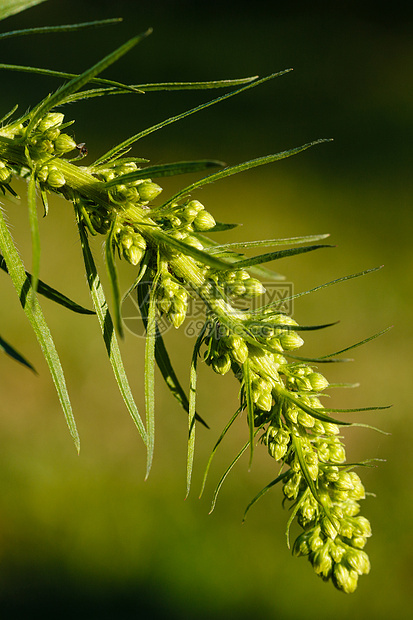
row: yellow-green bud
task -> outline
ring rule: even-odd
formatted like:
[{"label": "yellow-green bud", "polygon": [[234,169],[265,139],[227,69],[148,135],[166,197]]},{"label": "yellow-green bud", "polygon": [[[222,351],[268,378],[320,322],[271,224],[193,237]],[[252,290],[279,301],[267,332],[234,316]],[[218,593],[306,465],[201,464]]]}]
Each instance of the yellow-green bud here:
[{"label": "yellow-green bud", "polygon": [[331,575],[333,565],[333,561],[330,555],[329,550],[329,545],[326,544],[320,549],[315,552],[312,558],[312,564],[316,574],[321,575],[326,579]]},{"label": "yellow-green bud", "polygon": [[256,297],[265,294],[266,290],[260,281],[254,278],[250,278],[245,281],[245,295],[249,297]]},{"label": "yellow-green bud", "polygon": [[354,592],[357,587],[358,576],[356,571],[352,570],[349,570],[341,563],[334,565],[333,575],[333,579],[336,587],[342,590],[346,593],[350,593]]},{"label": "yellow-green bud", "polygon": [[349,567],[354,570],[360,575],[364,574],[368,574],[370,570],[370,564],[368,556],[364,551],[356,549],[348,549],[348,550],[344,557],[344,560]]},{"label": "yellow-green bud", "polygon": [[12,177],[12,172],[4,162],[0,161],[0,185],[3,184],[7,184],[11,181]]},{"label": "yellow-green bud", "polygon": [[316,391],[321,391],[327,388],[329,384],[329,383],[325,377],[320,373],[312,373],[307,377],[310,383],[313,390]]},{"label": "yellow-green bud", "polygon": [[49,172],[47,178],[47,184],[51,187],[55,189],[57,189],[65,185],[66,182],[63,173],[58,170],[57,168],[49,168]]},{"label": "yellow-green bud", "polygon": [[194,229],[198,231],[205,231],[209,230],[215,226],[216,222],[212,215],[206,210],[203,210],[198,213],[193,222]]},{"label": "yellow-green bud", "polygon": [[188,224],[192,223],[196,217],[198,213],[204,209],[204,206],[200,202],[196,200],[191,200],[186,206],[183,211],[182,215],[185,220]]},{"label": "yellow-green bud", "polygon": [[298,556],[308,555],[310,552],[309,539],[311,535],[310,532],[304,532],[299,536],[298,536],[294,543],[293,548],[293,555]]},{"label": "yellow-green bud", "polygon": [[141,200],[145,202],[148,202],[153,200],[162,192],[162,188],[160,186],[148,179],[143,182],[137,186],[138,193]]},{"label": "yellow-green bud", "polygon": [[315,420],[312,416],[304,411],[300,410],[297,416],[297,422],[302,426],[306,428],[312,428],[314,425]]},{"label": "yellow-green bud", "polygon": [[54,141],[54,145],[56,153],[59,154],[68,152],[76,148],[76,142],[67,134],[63,133],[58,136]]},{"label": "yellow-green bud", "polygon": [[224,343],[230,350],[229,352],[232,358],[239,363],[242,364],[245,362],[248,357],[248,348],[244,340],[240,336],[233,334],[224,338]]},{"label": "yellow-green bud", "polygon": [[340,527],[335,518],[331,516],[324,516],[321,521],[321,526],[324,533],[328,537],[333,540],[335,539],[339,531]]},{"label": "yellow-green bud", "polygon": [[49,170],[48,166],[45,165],[40,168],[37,173],[38,179],[41,182],[46,183],[49,171]]},{"label": "yellow-green bud", "polygon": [[231,367],[231,362],[230,357],[226,354],[214,359],[212,362],[212,366],[215,372],[222,375],[226,374],[230,369]]},{"label": "yellow-green bud", "polygon": [[36,127],[37,131],[42,132],[42,133],[53,127],[57,127],[61,125],[64,119],[64,115],[61,113],[48,113],[40,122]]},{"label": "yellow-green bud", "polygon": [[303,339],[295,332],[289,332],[282,334],[279,338],[280,343],[283,349],[288,351],[289,350],[293,350],[301,347],[304,343]]}]

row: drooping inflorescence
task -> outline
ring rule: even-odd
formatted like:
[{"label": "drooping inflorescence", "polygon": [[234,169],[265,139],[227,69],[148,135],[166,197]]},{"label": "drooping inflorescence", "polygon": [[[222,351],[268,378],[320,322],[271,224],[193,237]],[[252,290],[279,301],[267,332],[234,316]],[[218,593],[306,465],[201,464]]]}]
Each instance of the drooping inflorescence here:
[{"label": "drooping inflorescence", "polygon": [[[218,374],[232,372],[241,385],[239,415],[246,413],[251,457],[257,437],[280,467],[276,477],[269,487],[281,482],[285,502],[292,510],[289,526],[295,517],[303,530],[293,545],[293,554],[307,556],[317,574],[345,592],[354,592],[359,575],[369,573],[369,560],[363,548],[371,532],[368,520],[359,515],[359,501],[365,497],[365,491],[353,465],[346,464],[345,449],[339,434],[341,425],[320,402],[320,395],[330,386],[316,362],[293,355],[304,343],[298,332],[305,330],[275,302],[258,308],[247,303],[266,292],[259,276],[261,264],[281,257],[324,247],[319,245],[272,252],[250,259],[234,251],[233,244],[218,246],[205,234],[231,226],[217,224],[214,218],[193,195],[197,187],[240,171],[297,153],[313,144],[224,169],[192,184],[162,204],[153,205],[163,189],[152,179],[176,173],[204,170],[220,162],[187,162],[150,167],[145,160],[127,155],[130,146],[139,136],[120,144],[90,166],[69,159],[67,154],[81,150],[74,160],[81,159],[82,151],[68,132],[63,113],[52,110],[67,101],[82,84],[77,76],[61,92],[61,98],[48,107],[46,101],[16,121],[11,121],[0,129],[0,190],[14,193],[10,184],[14,175],[27,179],[29,186],[29,207],[34,248],[38,247],[36,190],[41,197],[47,214],[49,192],[57,193],[73,204],[80,234],[88,282],[109,355],[122,395],[148,449],[148,472],[152,458],[154,438],[153,367],[156,361],[168,385],[189,415],[189,447],[194,440],[195,406],[196,367],[199,357]],[[106,302],[89,247],[89,236],[105,236],[107,266],[112,287],[114,322],[118,333],[122,335],[121,302],[115,262],[123,259],[136,269],[136,279],[131,289],[137,297],[147,331],[145,396],[147,409],[146,426],[142,421],[131,396]],[[178,382],[158,328],[158,318],[165,318],[177,329],[185,321],[189,296],[197,296],[205,303],[205,322],[194,347],[189,400]],[[21,294],[24,269],[12,247],[6,224],[0,213],[0,250],[16,288]],[[69,404],[63,394],[64,378],[56,370],[56,364],[45,345],[45,354],[54,377],[69,426],[76,442],[77,435]],[[48,289],[38,279],[38,253],[33,250],[32,298]],[[257,246],[274,246],[289,241],[293,245],[323,239],[325,234],[313,237],[257,242]],[[21,302],[38,336],[42,329],[30,303]],[[190,479],[193,449],[188,450],[188,483]],[[235,300],[241,298],[248,304],[242,311],[236,307]],[[96,74],[89,70],[90,80]]]}]

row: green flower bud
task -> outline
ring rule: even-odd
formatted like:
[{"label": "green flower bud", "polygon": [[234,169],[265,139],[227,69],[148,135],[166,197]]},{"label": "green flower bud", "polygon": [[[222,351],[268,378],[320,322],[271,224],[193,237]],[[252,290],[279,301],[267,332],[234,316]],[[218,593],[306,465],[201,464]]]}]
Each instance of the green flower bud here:
[{"label": "green flower bud", "polygon": [[186,311],[177,312],[173,311],[168,313],[168,317],[171,322],[176,329],[179,328],[185,319],[186,315]]},{"label": "green flower bud", "polygon": [[270,411],[272,407],[273,400],[271,392],[262,392],[259,396],[256,401],[256,404],[258,408],[264,411]]},{"label": "green flower bud", "polygon": [[197,231],[206,231],[212,229],[216,225],[216,221],[210,213],[204,209],[198,213],[193,222],[194,229]]},{"label": "green flower bud", "polygon": [[191,224],[194,220],[200,211],[204,210],[204,206],[200,202],[196,200],[191,200],[186,206],[183,211],[182,216],[184,220],[185,220],[187,224]]},{"label": "green flower bud", "polygon": [[212,361],[212,366],[215,372],[222,375],[226,374],[230,369],[231,367],[231,362],[230,358],[227,354],[223,354],[223,355],[216,358]]},{"label": "green flower bud", "polygon": [[74,140],[67,134],[62,133],[54,141],[54,147],[57,155],[68,152],[76,148],[76,144]]},{"label": "green flower bud", "polygon": [[335,564],[333,572],[333,580],[336,587],[342,590],[346,593],[350,593],[354,592],[357,587],[358,576],[355,570],[348,570],[344,565],[340,563],[341,564]]},{"label": "green flower bud", "polygon": [[353,521],[357,532],[361,534],[362,536],[366,537],[370,537],[372,534],[370,522],[369,523],[368,519],[362,516],[356,516]]},{"label": "green flower bud", "polygon": [[[360,510],[360,508],[359,504],[355,501],[350,499],[346,499],[345,501],[341,503],[342,511],[343,509],[343,514],[347,516],[352,517],[356,516]],[[351,532],[349,536],[347,534],[343,533],[343,526],[342,524],[340,532],[341,531],[345,537],[351,537]]]},{"label": "green flower bud", "polygon": [[289,350],[293,350],[301,347],[304,343],[303,339],[295,332],[289,332],[282,334],[279,338],[280,343],[283,349],[288,351]]},{"label": "green flower bud", "polygon": [[297,422],[302,426],[306,428],[312,428],[314,425],[314,418],[309,414],[301,410],[298,413],[297,418]]},{"label": "green flower bud", "polygon": [[137,246],[133,245],[127,249],[125,247],[123,254],[124,258],[131,264],[136,267],[141,261],[145,253],[143,249]]},{"label": "green flower bud", "polygon": [[46,183],[49,171],[49,169],[47,165],[45,165],[40,168],[37,173],[38,180],[43,183]]},{"label": "green flower bud", "polygon": [[315,552],[311,559],[312,564],[314,569],[316,573],[326,579],[331,575],[333,565],[333,561],[330,555],[329,550],[329,545],[326,544],[320,549]]},{"label": "green flower bud", "polygon": [[365,537],[361,536],[354,536],[351,540],[351,545],[356,548],[359,549],[363,549],[366,544],[367,541]]},{"label": "green flower bud", "polygon": [[289,499],[295,500],[297,497],[302,477],[300,473],[294,473],[288,480],[284,485],[283,490],[284,495]]},{"label": "green flower bud", "polygon": [[339,434],[339,427],[335,424],[328,422],[323,422],[324,430],[324,434],[327,435],[335,435]]},{"label": "green flower bud", "polygon": [[329,459],[332,463],[336,463],[339,464],[344,462],[346,458],[345,450],[343,445],[340,443],[335,444],[330,446],[329,455]]},{"label": "green flower bud", "polygon": [[225,345],[230,349],[229,353],[232,358],[240,364],[244,363],[248,357],[249,352],[246,344],[244,340],[239,336],[234,334],[225,338]]},{"label": "green flower bud", "polygon": [[272,442],[268,444],[268,451],[270,455],[271,456],[277,461],[281,460],[285,455],[287,451],[289,445]]},{"label": "green flower bud", "polygon": [[37,131],[42,133],[46,131],[51,128],[58,127],[63,123],[64,117],[63,113],[48,113],[40,122],[36,127]]},{"label": "green flower bud", "polygon": [[137,186],[138,193],[141,200],[145,202],[148,202],[153,200],[162,192],[162,188],[160,186],[148,179],[143,182]]},{"label": "green flower bud", "polygon": [[329,384],[329,383],[325,377],[320,373],[312,373],[308,376],[308,380],[310,381],[311,386],[314,391],[321,391],[327,388]]},{"label": "green flower bud", "polygon": [[348,491],[353,490],[354,486],[351,477],[348,472],[343,471],[339,474],[339,478],[335,484],[336,489]]},{"label": "green flower bud", "polygon": [[53,168],[49,168],[49,170],[47,178],[47,184],[51,187],[55,189],[57,189],[65,185],[66,181],[64,175],[57,168],[51,167]]},{"label": "green flower bud", "polygon": [[2,184],[6,185],[11,182],[12,176],[12,172],[4,162],[0,161],[0,185]]},{"label": "green flower bud", "polygon": [[370,564],[368,555],[364,551],[356,549],[349,549],[345,555],[344,560],[348,567],[356,571],[360,575],[364,574],[368,574],[370,570]]},{"label": "green flower bud", "polygon": [[320,535],[321,531],[321,527],[317,527],[312,530],[310,535],[309,538],[309,543],[310,549],[314,552],[323,547],[324,543],[323,539]]},{"label": "green flower bud", "polygon": [[292,553],[296,556],[302,556],[310,554],[310,549],[309,540],[311,535],[310,532],[304,532],[299,536],[298,536],[294,543]]},{"label": "green flower bud", "polygon": [[250,278],[245,281],[245,295],[248,297],[256,297],[265,294],[266,290],[260,281],[254,278]]},{"label": "green flower bud", "polygon": [[190,235],[189,235],[185,237],[184,242],[192,247],[202,250],[204,249],[202,242],[195,237]]},{"label": "green flower bud", "polygon": [[324,516],[321,521],[322,530],[326,536],[333,540],[335,539],[340,529],[339,525],[333,517]]}]

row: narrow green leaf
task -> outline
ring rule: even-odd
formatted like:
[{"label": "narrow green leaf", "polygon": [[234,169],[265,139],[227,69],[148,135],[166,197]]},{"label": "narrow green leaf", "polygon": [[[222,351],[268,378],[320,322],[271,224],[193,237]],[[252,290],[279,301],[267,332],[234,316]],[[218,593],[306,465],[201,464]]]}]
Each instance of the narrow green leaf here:
[{"label": "narrow green leaf", "polygon": [[126,184],[138,180],[150,178],[159,178],[183,174],[192,173],[214,167],[222,167],[226,164],[222,162],[214,160],[200,160],[198,161],[186,161],[160,165],[149,167],[119,176],[106,183],[105,184],[105,189],[108,189],[119,184]]},{"label": "narrow green leaf", "polygon": [[80,75],[74,78],[49,97],[41,102],[32,112],[31,118],[27,128],[27,135],[30,135],[42,117],[54,107],[58,106],[69,95],[79,90],[83,86],[129,51],[147,36],[151,33],[151,29],[146,32],[134,37],[111,53]]},{"label": "narrow green leaf", "polygon": [[[189,400],[179,381],[171,363],[164,341],[157,326],[157,333],[155,345],[155,356],[156,362],[166,384],[172,393],[187,413],[189,412]],[[137,287],[138,303],[142,319],[146,330],[148,313],[148,298],[149,288],[147,282],[141,282]],[[196,413],[196,419],[208,429],[208,425],[198,413]]]},{"label": "narrow green leaf", "polygon": [[165,90],[200,90],[222,88],[245,84],[252,82],[258,79],[258,75],[250,77],[237,79],[222,80],[198,82],[174,82],[152,83],[133,85],[137,88],[145,92]]},{"label": "narrow green leaf", "polygon": [[246,249],[254,247],[268,247],[278,245],[293,245],[318,241],[329,237],[329,234],[320,234],[318,235],[300,237],[295,237],[280,239],[259,240],[255,241],[230,243],[214,246],[209,252],[214,253],[225,251],[230,251],[234,249]]},{"label": "narrow green leaf", "polygon": [[0,249],[5,260],[7,268],[25,313],[34,331],[50,370],[65,417],[71,435],[79,452],[80,443],[63,372],[61,365],[50,331],[45,320],[41,309],[25,272],[24,267],[6,224],[0,208]]},{"label": "narrow green leaf", "polygon": [[211,256],[206,252],[198,249],[183,242],[160,230],[154,229],[152,232],[152,236],[162,243],[177,249],[186,255],[192,256],[196,260],[214,269],[221,270],[227,270],[231,268],[231,264],[218,258]]},{"label": "narrow green leaf", "polygon": [[298,512],[300,507],[304,502],[310,493],[310,489],[307,487],[303,493],[297,499],[292,512],[287,522],[285,535],[286,533],[287,548],[290,549],[290,529],[293,522]]},{"label": "narrow green leaf", "polygon": [[314,482],[311,476],[302,450],[300,438],[292,434],[291,437],[292,441],[297,457],[299,461],[301,471],[314,498],[321,506],[325,507],[320,498]]},{"label": "narrow green leaf", "polygon": [[15,37],[29,35],[46,34],[55,33],[76,31],[84,29],[96,27],[116,24],[122,21],[122,18],[113,18],[111,19],[99,20],[75,24],[55,26],[49,26],[11,31],[4,33],[0,33],[0,40]]},{"label": "narrow green leaf", "polygon": [[250,258],[245,259],[235,262],[234,264],[237,269],[242,269],[268,262],[291,256],[309,252],[323,248],[334,247],[330,245],[323,244],[321,245],[316,245],[297,248],[290,248],[285,250],[281,250],[264,254]]},{"label": "narrow green leaf", "polygon": [[249,503],[246,508],[243,516],[242,523],[244,523],[246,519],[247,514],[253,505],[265,494],[274,486],[279,482],[283,480],[290,472],[289,470],[278,476],[264,487]]},{"label": "narrow green leaf", "polygon": [[152,464],[153,459],[155,435],[155,347],[157,327],[156,310],[156,288],[159,277],[159,272],[153,282],[150,292],[146,334],[145,355],[145,395],[146,417],[147,443],[147,464],[145,480],[148,478]]},{"label": "narrow green leaf", "polygon": [[78,212],[78,225],[87,279],[92,299],[101,329],[105,345],[116,381],[126,406],[134,422],[143,441],[147,446],[147,434],[133,397],[127,378],[115,332],[103,289],[89,245],[86,232],[83,225],[80,221],[80,216]]},{"label": "narrow green leaf", "polygon": [[0,123],[3,123],[11,117],[18,108],[18,104],[16,104],[13,108],[0,119]]},{"label": "narrow green leaf", "polygon": [[36,197],[36,180],[33,172],[29,178],[27,194],[27,199],[32,245],[32,268],[33,272],[31,280],[31,285],[33,289],[34,293],[36,293],[38,286],[40,263],[40,240],[38,224]]},{"label": "narrow green leaf", "polygon": [[[315,287],[306,291],[300,292],[283,299],[283,301],[288,301],[296,299],[300,297],[317,291],[328,287],[335,284],[363,276],[381,269],[384,266],[380,266],[373,268],[369,269],[342,277],[336,279]],[[271,303],[269,305],[265,307],[270,307]]]},{"label": "narrow green leaf", "polygon": [[12,358],[33,371],[36,372],[34,368],[30,362],[25,358],[15,349],[0,336],[0,350]]},{"label": "narrow green leaf", "polygon": [[363,345],[378,337],[379,337],[387,332],[392,329],[392,325],[391,327],[386,328],[359,342],[339,351],[320,357],[319,360],[326,360],[331,357],[348,351]]},{"label": "narrow green leaf", "polygon": [[324,412],[324,408],[314,408],[307,405],[299,398],[282,386],[277,385],[273,387],[274,391],[282,397],[286,398],[311,416],[324,422],[330,422],[342,426],[351,426],[353,423],[338,420],[333,418],[325,413]]},{"label": "narrow green leaf", "polygon": [[[37,292],[47,298],[77,313],[84,314],[95,314],[94,311],[87,309],[73,301],[55,289],[46,284],[41,279],[38,282]],[[8,273],[6,263],[2,255],[0,253],[0,269]],[[26,271],[26,275],[29,282],[32,283],[32,277],[30,273]]]},{"label": "narrow green leaf", "polygon": [[[92,78],[87,82],[109,85],[113,88],[109,89],[97,89],[88,91],[83,91],[77,94],[76,93],[68,94],[58,103],[52,107],[66,103],[70,103],[78,99],[87,98],[107,94],[107,90],[111,90],[110,94],[116,94],[119,89],[123,94],[127,92],[137,94],[143,94],[143,92],[136,89],[132,86],[108,79],[100,78]],[[73,80],[82,76],[76,74],[35,67],[0,63],[0,70],[4,70],[34,74]]]},{"label": "narrow green leaf", "polygon": [[214,492],[210,510],[208,514],[211,514],[215,508],[218,495],[223,484],[226,478],[232,469],[238,461],[248,448],[250,445],[250,439],[241,449],[235,457],[227,468],[224,473],[221,477],[216,487]]},{"label": "narrow green leaf", "polygon": [[188,438],[187,461],[187,475],[186,498],[188,497],[190,490],[193,466],[195,443],[196,398],[197,376],[197,365],[200,348],[203,340],[207,325],[205,323],[198,336],[194,346],[191,362],[189,397],[188,424]]},{"label": "narrow green leaf", "polygon": [[360,383],[330,383],[328,387],[328,389],[335,388],[355,388],[360,387]]},{"label": "narrow green leaf", "polygon": [[105,245],[105,254],[107,270],[112,291],[114,315],[114,321],[117,333],[123,339],[123,329],[120,304],[121,299],[114,254],[114,236],[117,224],[117,218],[115,217],[112,223]]},{"label": "narrow green leaf", "polygon": [[216,222],[215,226],[212,229],[208,230],[208,234],[214,232],[220,232],[230,230],[235,228],[241,225],[242,224],[234,223],[226,223]]},{"label": "narrow green leaf", "polygon": [[[260,335],[259,329],[261,328],[263,333],[267,330],[272,329],[276,330],[293,331],[314,331],[324,329],[335,325],[339,322],[337,322],[326,324],[314,325],[310,326],[294,325],[289,325],[276,323],[257,321],[247,321],[246,324],[250,330],[252,329],[255,335]],[[268,316],[267,314],[262,316]]]},{"label": "narrow green leaf", "polygon": [[253,457],[254,445],[254,404],[252,390],[252,382],[250,372],[250,362],[248,357],[242,365],[243,379],[245,394],[247,409],[247,417],[249,429],[249,442],[250,446],[249,469],[251,468],[252,461]]},{"label": "narrow green leaf", "polygon": [[96,163],[101,163],[110,159],[119,152],[131,146],[132,144],[146,136],[170,124],[180,120],[190,115],[198,112],[206,108],[256,86],[266,81],[282,75],[291,70],[287,70],[272,74],[259,80],[256,80],[237,90],[226,94],[220,97],[200,105],[185,112],[165,120],[142,131],[121,142],[99,158]]},{"label": "narrow green leaf", "polygon": [[376,406],[357,408],[339,409],[323,408],[324,413],[348,413],[359,412],[372,411],[383,410],[388,409],[392,407],[392,405],[387,405],[389,406]]},{"label": "narrow green leaf", "polygon": [[199,497],[200,499],[204,491],[207,478],[212,461],[218,447],[224,438],[229,429],[232,425],[242,410],[241,406],[233,415],[225,427],[215,445],[210,455],[204,474],[200,493]]},{"label": "narrow green leaf", "polygon": [[264,165],[281,160],[299,153],[315,145],[331,141],[330,139],[320,139],[289,150],[266,156],[261,157],[232,166],[226,168],[216,173],[210,175],[193,183],[180,191],[170,198],[162,207],[166,207],[168,204],[186,196],[194,190],[199,188],[205,185],[216,181],[250,169],[259,166]]},{"label": "narrow green leaf", "polygon": [[12,15],[16,14],[32,7],[45,1],[46,0],[2,0],[0,7],[0,21]]},{"label": "narrow green leaf", "polygon": [[251,82],[257,79],[257,75],[256,77],[236,80],[228,80],[208,82],[168,83],[146,84],[142,87],[137,85],[123,85],[112,82],[115,87],[94,89],[73,94],[66,98],[65,103],[68,103],[84,99],[102,96],[106,96],[121,95],[135,93],[142,93],[154,91],[168,91],[209,89],[216,88],[234,86]]}]

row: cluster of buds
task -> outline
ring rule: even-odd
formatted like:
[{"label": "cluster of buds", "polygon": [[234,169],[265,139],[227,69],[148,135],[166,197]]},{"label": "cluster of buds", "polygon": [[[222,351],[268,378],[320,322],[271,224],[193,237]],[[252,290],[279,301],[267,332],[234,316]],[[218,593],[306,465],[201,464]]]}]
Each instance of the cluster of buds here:
[{"label": "cluster of buds", "polygon": [[70,124],[63,124],[64,115],[60,113],[48,113],[39,123],[29,139],[29,148],[30,156],[36,167],[37,177],[41,187],[53,190],[58,190],[64,186],[66,182],[64,175],[59,169],[54,160],[71,151],[76,148],[76,144],[72,137],[66,133],[62,133],[62,129]]},{"label": "cluster of buds", "polygon": [[260,296],[265,293],[265,289],[260,281],[250,276],[248,272],[242,269],[238,269],[217,274],[216,279],[217,284],[223,292],[226,297],[231,298],[244,298],[249,299]]},{"label": "cluster of buds", "polygon": [[[299,403],[316,410],[322,406],[317,395],[329,385],[323,375],[304,365],[287,364],[279,366],[279,372],[287,389],[293,393],[296,400],[292,402],[287,398],[274,398],[274,403],[268,414],[269,424],[263,437],[271,457],[289,467],[283,479],[283,492],[286,499],[293,502],[299,524],[305,529],[294,544],[294,555],[307,555],[316,573],[325,580],[331,579],[338,588],[346,592],[353,592],[357,586],[358,575],[369,573],[370,564],[367,555],[362,549],[371,533],[370,525],[367,519],[358,515],[360,508],[358,501],[366,496],[364,488],[357,473],[343,469],[346,457],[344,447],[338,436],[339,428],[335,423],[321,420],[300,408]],[[316,489],[316,495],[311,491],[311,486]]]},{"label": "cluster of buds", "polygon": [[[201,250],[204,250],[204,245],[197,236],[197,233],[203,233],[213,228],[216,224],[215,220],[213,217],[198,200],[192,200],[181,205],[174,203],[169,210],[160,214],[154,214],[153,219],[171,236],[191,246]],[[176,256],[177,251],[169,247],[168,251],[170,256]]]},{"label": "cluster of buds", "polygon": [[[269,309],[240,313],[230,304],[235,297],[250,299],[265,293],[263,285],[243,269],[214,270],[195,253],[195,258],[181,251],[178,243],[167,245],[166,235],[201,250],[205,250],[202,234],[213,229],[216,223],[213,217],[197,199],[151,211],[147,207],[163,189],[150,179],[139,179],[140,170],[135,160],[121,159],[71,171],[69,163],[62,164],[62,155],[76,148],[74,140],[63,132],[63,113],[48,113],[26,139],[31,162],[34,166],[35,179],[42,190],[59,192],[76,205],[78,214],[91,233],[111,234],[119,256],[135,267],[144,259],[156,287],[154,292],[157,310],[176,328],[180,327],[186,316],[188,304],[187,286],[197,292],[207,304],[211,327],[202,340],[206,346],[204,360],[217,373],[223,375],[232,370],[242,383],[241,405],[253,410],[249,421],[263,431],[262,440],[272,458],[286,468],[281,477],[285,501],[291,502],[298,522],[304,531],[294,542],[295,555],[307,555],[317,574],[346,592],[354,592],[359,575],[369,572],[369,559],[362,549],[371,533],[369,521],[359,515],[359,501],[366,495],[358,475],[345,464],[345,449],[339,437],[339,426],[324,413],[319,397],[329,384],[326,378],[313,367],[300,361],[287,362],[288,353],[302,346],[303,340],[297,333],[298,324],[290,316]],[[14,170],[5,160],[0,159],[0,189],[7,188]],[[7,134],[7,126],[2,131],[7,138],[23,138],[26,127],[15,123]],[[82,172],[83,182],[73,183]],[[24,161],[11,164],[25,166]]]},{"label": "cluster of buds", "polygon": [[207,347],[204,357],[205,362],[212,367],[215,372],[222,375],[226,374],[231,368],[233,364],[241,365],[245,362],[249,355],[248,345],[241,336],[234,334],[230,334],[228,329],[221,325],[214,325],[209,334],[205,340]]},{"label": "cluster of buds", "polygon": [[115,233],[115,242],[119,252],[119,256],[124,258],[132,265],[137,266],[141,261],[145,253],[146,247],[146,242],[142,235],[131,225],[124,224],[119,226],[118,227]]},{"label": "cluster of buds", "polygon": [[175,328],[179,328],[185,319],[188,305],[188,294],[185,288],[174,279],[167,273],[161,275],[161,277],[156,290],[156,300],[157,308],[161,315],[165,315]]}]

